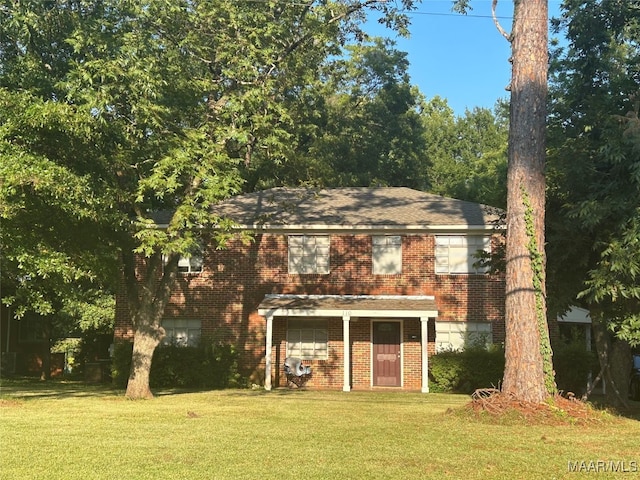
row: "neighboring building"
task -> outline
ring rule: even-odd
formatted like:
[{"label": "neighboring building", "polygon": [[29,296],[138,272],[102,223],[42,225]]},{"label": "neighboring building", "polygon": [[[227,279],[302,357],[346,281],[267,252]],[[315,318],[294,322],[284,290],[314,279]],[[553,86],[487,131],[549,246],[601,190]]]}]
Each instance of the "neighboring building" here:
[{"label": "neighboring building", "polygon": [[[492,251],[502,240],[498,213],[488,207],[400,187],[376,188],[342,188],[317,190],[278,188],[235,197],[217,206],[214,214],[234,219],[239,229],[256,232],[253,242],[232,241],[226,249],[204,248],[202,258],[183,259],[179,266],[182,273],[163,320],[169,341],[189,345],[204,337],[236,344],[242,353],[241,366],[254,383],[264,384],[266,389],[286,385],[281,366],[288,355],[301,358],[314,369],[308,387],[350,390],[387,387],[428,392],[428,357],[440,349],[456,349],[467,343],[502,343],[504,339],[504,278],[478,266],[477,250]],[[121,295],[116,320],[116,342],[132,338],[133,333]]]}]

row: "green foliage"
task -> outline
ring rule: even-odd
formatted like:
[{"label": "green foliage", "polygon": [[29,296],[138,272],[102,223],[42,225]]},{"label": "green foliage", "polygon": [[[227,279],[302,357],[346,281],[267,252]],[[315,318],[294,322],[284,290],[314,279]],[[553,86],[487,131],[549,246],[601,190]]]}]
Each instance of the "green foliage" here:
[{"label": "green foliage", "polygon": [[579,396],[585,393],[589,374],[596,375],[599,370],[599,364],[597,356],[595,352],[587,350],[584,339],[576,339],[556,345],[554,349],[553,362],[555,373],[555,378],[558,391],[566,393],[571,392]]},{"label": "green foliage", "polygon": [[290,148],[284,158],[257,153],[248,171],[248,190],[284,185],[342,186],[401,185],[424,189],[428,186],[426,178],[428,164],[424,152],[423,127],[419,113],[422,97],[409,81],[406,53],[398,51],[393,41],[374,38],[369,41],[343,47],[341,56],[329,57],[321,64],[321,78],[311,79],[307,85],[284,96],[283,103],[291,106],[292,123],[295,127],[289,140]]},{"label": "green foliage", "polygon": [[129,376],[132,358],[133,346],[132,342],[120,342],[114,344],[113,354],[111,366],[111,375],[114,386],[125,389]]},{"label": "green foliage", "polygon": [[466,111],[464,117],[455,117],[445,100],[436,97],[425,105],[422,114],[425,130],[426,153],[429,163],[428,180],[434,193],[502,208],[506,207],[507,140],[508,136],[508,124],[503,105],[497,104],[494,114],[489,109],[475,108],[471,111]]},{"label": "green foliage", "polygon": [[549,184],[548,251],[551,306],[560,312],[578,296],[590,310],[600,312],[609,322],[610,332],[635,345],[640,344],[640,291],[637,287],[640,261],[638,200],[640,193],[639,157],[640,147],[638,93],[640,89],[640,51],[638,47],[640,28],[637,2],[602,1],[594,2],[568,0],[563,3],[563,16],[554,22],[556,30],[565,34],[569,40],[566,45],[557,45],[553,52],[551,64],[550,114],[548,144],[550,148],[548,176]]},{"label": "green foliage", "polygon": [[534,289],[536,308],[536,316],[540,350],[541,357],[546,390],[551,395],[557,394],[557,389],[554,377],[552,358],[553,353],[551,347],[546,312],[545,293],[544,289],[545,267],[545,261],[544,256],[539,247],[536,240],[536,236],[533,211],[528,194],[523,185],[521,189],[522,201],[525,208],[524,220],[526,233],[528,240],[527,246],[531,263],[531,268],[533,276],[532,283]]},{"label": "green foliage", "polygon": [[[193,347],[188,347],[172,345],[160,346],[155,350],[150,375],[150,387],[155,388],[205,388],[210,389],[247,387],[247,382],[238,371],[238,352],[234,345],[220,343],[210,339],[202,339],[201,345]],[[132,343],[119,343],[114,350],[114,357],[112,365],[112,376],[114,384],[119,387],[124,387],[128,379],[131,362]]]},{"label": "green foliage", "polygon": [[481,348],[468,348],[461,351],[444,351],[430,357],[429,362],[430,385],[434,392],[447,392],[470,393],[479,388],[498,388],[503,376],[505,359],[503,350],[498,348],[485,349]]}]

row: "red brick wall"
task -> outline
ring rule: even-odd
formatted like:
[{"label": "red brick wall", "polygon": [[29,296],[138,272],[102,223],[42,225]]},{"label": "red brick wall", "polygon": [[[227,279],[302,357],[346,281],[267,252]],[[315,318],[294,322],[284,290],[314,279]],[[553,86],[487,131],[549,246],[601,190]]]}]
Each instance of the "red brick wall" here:
[{"label": "red brick wall", "polygon": [[[265,320],[257,314],[257,306],[266,294],[341,294],[434,295],[439,313],[439,321],[494,321],[494,342],[504,341],[504,282],[501,276],[483,275],[434,275],[434,237],[430,235],[408,235],[403,237],[403,265],[401,275],[372,275],[371,235],[331,235],[330,273],[325,275],[288,275],[287,235],[261,234],[253,242],[245,246],[239,241],[233,243],[225,250],[210,249],[207,253],[203,273],[181,276],[166,312],[166,318],[174,317],[200,319],[202,323],[202,335],[238,345],[242,354],[241,362],[245,372],[255,384],[264,382]],[[342,319],[329,319],[329,360],[312,362],[314,374],[308,385],[325,388],[342,388],[343,376]],[[354,388],[370,388],[371,324],[367,318],[351,322],[352,384]],[[419,389],[421,380],[420,365],[420,321],[406,318],[403,322],[403,384],[406,389]],[[275,385],[285,384],[280,371],[286,352],[286,319],[275,318],[274,323],[273,350]],[[131,338],[132,333],[122,295],[120,295],[117,311],[116,338]],[[434,324],[430,321],[429,352],[434,352],[435,333]]]}]

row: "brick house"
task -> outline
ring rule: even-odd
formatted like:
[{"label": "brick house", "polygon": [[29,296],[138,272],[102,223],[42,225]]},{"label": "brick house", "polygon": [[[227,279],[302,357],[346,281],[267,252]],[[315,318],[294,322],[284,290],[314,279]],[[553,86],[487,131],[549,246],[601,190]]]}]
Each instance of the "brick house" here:
[{"label": "brick house", "polygon": [[[501,239],[497,213],[482,205],[434,195],[402,187],[344,188],[317,190],[277,188],[235,197],[217,206],[215,214],[234,219],[239,229],[254,232],[253,242],[232,241],[225,250],[203,248],[202,257],[180,260],[181,275],[163,320],[168,340],[188,344],[204,337],[234,344],[240,349],[242,369],[253,381],[269,389],[287,384],[281,367],[287,355],[302,358],[314,371],[307,387],[349,390],[382,387],[428,392],[428,358],[439,349],[458,348],[467,342],[500,343],[504,341],[504,276],[491,274],[477,264],[477,250],[493,250]],[[116,341],[132,338],[131,325],[120,301],[116,317]]]}]

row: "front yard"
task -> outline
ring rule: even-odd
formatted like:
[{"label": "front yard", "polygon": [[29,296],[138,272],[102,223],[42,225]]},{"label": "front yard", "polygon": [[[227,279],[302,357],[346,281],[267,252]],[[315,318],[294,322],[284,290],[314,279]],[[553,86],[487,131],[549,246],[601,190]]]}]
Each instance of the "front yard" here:
[{"label": "front yard", "polygon": [[481,421],[450,413],[464,405],[470,397],[458,395],[381,392],[332,392],[279,390],[267,393],[261,390],[228,390],[189,393],[161,392],[151,401],[127,401],[119,391],[76,383],[3,381],[0,392],[0,479],[8,479],[284,479],[293,478],[316,479],[443,479],[521,479],[590,478],[598,469],[598,478],[634,478],[634,469],[640,469],[640,422],[636,419],[610,417],[600,423],[584,425],[532,426],[516,422]]}]

